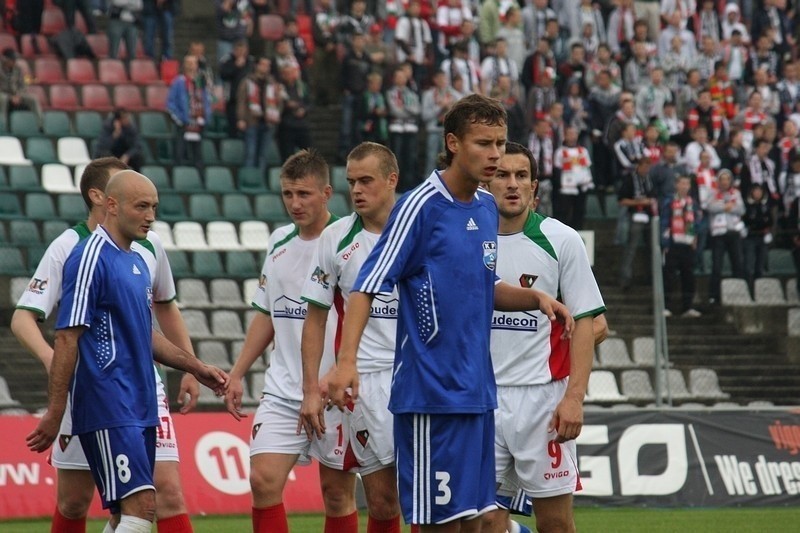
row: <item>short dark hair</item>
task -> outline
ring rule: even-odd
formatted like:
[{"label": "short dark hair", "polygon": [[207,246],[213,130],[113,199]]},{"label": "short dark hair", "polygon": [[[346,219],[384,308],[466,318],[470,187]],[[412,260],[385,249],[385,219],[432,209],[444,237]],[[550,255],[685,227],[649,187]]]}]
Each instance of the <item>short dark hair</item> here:
[{"label": "short dark hair", "polygon": [[[462,139],[472,124],[483,124],[494,126],[507,124],[507,114],[505,108],[499,101],[477,94],[472,94],[458,100],[454,106],[447,113],[443,121],[445,139],[448,134],[453,134],[457,139]],[[452,161],[453,155],[445,142],[446,162],[449,166]]]},{"label": "short dark hair", "polygon": [[399,173],[399,166],[395,154],[388,148],[381,144],[373,142],[362,142],[350,151],[347,157],[347,161],[360,161],[370,156],[375,156],[379,162],[379,169],[384,176],[388,176],[392,173]]},{"label": "short dark hair", "polygon": [[317,179],[323,186],[330,184],[330,180],[329,167],[323,156],[316,149],[310,148],[299,151],[291,156],[286,160],[281,168],[280,177],[281,180],[285,179],[291,181],[295,181],[310,177]]},{"label": "short dark hair", "polygon": [[516,142],[510,141],[506,143],[506,155],[514,155],[521,154],[526,156],[530,164],[530,173],[531,181],[538,179],[538,165],[531,151],[523,145]]},{"label": "short dark hair", "polygon": [[131,169],[130,167],[117,158],[112,156],[95,159],[86,166],[82,174],[80,182],[80,191],[87,208],[92,209],[91,199],[89,196],[89,189],[105,190],[111,175],[119,171]]}]

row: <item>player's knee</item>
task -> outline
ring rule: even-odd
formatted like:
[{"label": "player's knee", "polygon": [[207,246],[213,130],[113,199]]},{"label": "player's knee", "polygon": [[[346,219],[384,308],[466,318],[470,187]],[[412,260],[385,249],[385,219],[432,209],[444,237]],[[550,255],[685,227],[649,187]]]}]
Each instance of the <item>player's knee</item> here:
[{"label": "player's knee", "polygon": [[156,504],[156,510],[158,518],[165,518],[185,513],[186,509],[182,489],[179,478],[170,477],[166,479],[162,479],[157,483]]},{"label": "player's knee", "polygon": [[255,498],[272,500],[276,499],[280,500],[286,480],[280,478],[270,471],[262,468],[251,468],[250,479],[251,490]]},{"label": "player's knee", "polygon": [[91,492],[87,496],[81,492],[77,492],[61,496],[58,501],[58,510],[61,515],[71,520],[76,520],[87,516],[93,495]]},{"label": "player's knee", "polygon": [[377,490],[368,495],[367,499],[368,501],[369,515],[373,518],[379,520],[389,520],[399,515],[400,511],[398,498],[395,490],[387,489],[389,490]]},{"label": "player's knee", "polygon": [[536,526],[539,533],[575,533],[575,527],[573,519],[570,514],[551,514],[553,515],[537,516],[536,519]]},{"label": "player's knee", "polygon": [[322,493],[326,514],[334,516],[339,516],[348,514],[355,509],[355,496],[353,486],[349,483],[334,483],[333,480],[322,481]]}]

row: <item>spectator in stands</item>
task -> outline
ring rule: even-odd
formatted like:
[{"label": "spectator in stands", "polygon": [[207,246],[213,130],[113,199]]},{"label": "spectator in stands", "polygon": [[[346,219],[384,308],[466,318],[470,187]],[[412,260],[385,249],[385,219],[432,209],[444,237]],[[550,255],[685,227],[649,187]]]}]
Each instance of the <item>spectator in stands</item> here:
[{"label": "spectator in stands", "polygon": [[144,162],[142,151],[141,141],[137,127],[132,121],[130,112],[122,108],[117,108],[104,123],[92,158],[112,156],[116,157],[135,171],[139,172]]},{"label": "spectator in stands", "polygon": [[731,170],[734,177],[734,186],[738,187],[740,186],[742,174],[747,164],[747,152],[743,145],[743,132],[737,128],[733,128],[729,135],[729,139],[718,153],[721,160],[721,167]]},{"label": "spectator in stands", "polygon": [[338,102],[340,93],[338,84],[339,74],[339,62],[337,57],[336,34],[336,29],[339,22],[339,15],[334,6],[332,0],[318,0],[312,28],[312,33],[315,46],[313,64],[313,86],[315,102],[320,105],[328,105]]},{"label": "spectator in stands", "polygon": [[119,58],[119,45],[120,41],[125,40],[125,46],[128,62],[136,56],[136,44],[139,38],[139,32],[137,24],[142,14],[142,0],[110,0],[111,2],[108,13],[108,25],[107,29],[108,37],[108,56],[114,59]]},{"label": "spectator in stands", "polygon": [[634,27],[634,36],[628,43],[627,47],[625,47],[623,55],[620,61],[622,65],[627,62],[632,56],[633,50],[633,46],[640,42],[644,46],[648,57],[649,57],[653,60],[658,60],[660,56],[658,54],[658,47],[656,43],[648,39],[648,31],[646,22],[640,19],[635,22]]},{"label": "spectator in stands", "polygon": [[725,41],[732,40],[734,31],[738,31],[742,41],[746,46],[750,41],[750,36],[745,25],[741,21],[741,16],[738,4],[734,2],[730,2],[725,5],[724,15],[725,15],[721,23],[722,39]]},{"label": "spectator in stands", "polygon": [[417,136],[419,129],[418,123],[421,113],[421,103],[418,95],[408,88],[408,77],[402,68],[398,67],[393,71],[393,83],[386,93],[388,111],[390,147],[397,157],[400,167],[400,177],[397,191],[405,192],[416,186],[419,180],[417,169]]},{"label": "spectator in stands", "polygon": [[473,19],[464,19],[461,24],[461,42],[465,43],[467,51],[467,56],[471,61],[477,65],[479,65],[482,57],[481,50],[481,46],[476,35],[476,27]]},{"label": "spectator in stands", "polygon": [[689,70],[691,66],[691,54],[684,49],[683,44],[679,36],[674,36],[670,42],[670,48],[660,59],[660,63],[665,72],[666,86],[677,93],[679,89],[685,82]]},{"label": "spectator in stands", "polygon": [[420,17],[420,4],[418,0],[412,0],[409,4],[405,15],[399,18],[395,30],[396,55],[397,63],[408,62],[413,66],[413,78],[418,87],[422,87],[427,76],[426,67],[431,61],[432,49],[432,37],[430,28],[427,22]]},{"label": "spectator in stands", "polygon": [[786,228],[793,233],[800,229],[800,152],[796,149],[791,152],[787,167],[781,174],[779,178],[779,186],[781,191],[783,191],[783,211],[786,217]]},{"label": "spectator in stands", "polygon": [[248,0],[216,0],[216,8],[215,13],[217,33],[217,65],[221,64],[225,57],[230,54],[235,43],[248,37],[252,31],[252,22],[249,15],[249,9]]},{"label": "spectator in stands", "polygon": [[783,76],[776,86],[779,95],[780,105],[781,120],[787,119],[794,111],[800,101],[800,78],[798,70],[799,64],[793,61],[787,61],[783,67]]},{"label": "spectator in stands", "polygon": [[[199,40],[192,40],[189,45],[187,55],[191,56],[196,58],[197,62],[198,77],[203,80],[204,86],[208,91],[212,91],[215,85],[215,78],[213,69],[205,54],[205,44]],[[214,94],[209,94],[213,101]]]},{"label": "spectator in stands", "polygon": [[665,103],[664,108],[664,117],[658,124],[664,138],[677,142],[682,142],[683,140],[685,125],[684,121],[678,117],[677,112],[676,103],[674,101]]},{"label": "spectator in stands", "polygon": [[307,84],[301,79],[299,69],[288,65],[281,73],[281,81],[285,85],[287,97],[284,105],[278,132],[280,158],[284,161],[297,151],[311,147],[312,143],[309,123],[307,115],[311,107],[310,91]]},{"label": "spectator in stands", "polygon": [[377,72],[371,72],[367,77],[367,88],[362,96],[361,101],[357,103],[355,110],[356,127],[362,140],[387,145],[389,141],[387,117],[388,110],[382,89],[383,77]]},{"label": "spectator in stands", "polygon": [[[490,96],[500,101],[506,110],[507,116],[507,140],[521,144],[527,142],[529,130],[528,123],[524,106],[518,95],[518,93],[509,76],[501,75],[498,79],[495,87]],[[560,106],[560,103],[554,103],[551,109],[557,105]]]},{"label": "spectator in stands", "polygon": [[546,116],[547,119],[550,124],[550,130],[554,145],[554,147],[560,147],[565,137],[564,132],[566,125],[564,121],[564,108],[562,102],[558,100],[551,104]]},{"label": "spectator in stands", "polygon": [[[143,28],[143,42],[144,52],[146,56],[159,62],[163,59],[172,59],[174,54],[174,20],[178,14],[179,0],[143,0],[142,20]],[[157,29],[161,45],[160,54],[155,54],[155,44]]]},{"label": "spectator in stands", "polygon": [[[611,181],[614,157],[612,152],[613,144],[608,143],[607,132],[607,127],[617,111],[620,98],[620,88],[611,83],[611,76],[608,70],[600,70],[587,98],[589,109],[589,122],[591,134],[593,159],[593,179],[602,201],[607,186]],[[604,202],[601,202],[601,207],[604,208]]]},{"label": "spectator in stands", "polygon": [[660,204],[665,200],[672,197],[675,192],[675,184],[678,176],[685,175],[689,176],[686,166],[679,162],[680,146],[672,140],[663,147],[661,161],[651,167],[650,174],[650,179],[656,192],[656,197]]},{"label": "spectator in stands", "polygon": [[384,41],[383,35],[384,31],[380,23],[375,23],[370,29],[365,46],[365,50],[370,57],[373,66],[372,71],[383,75],[394,61],[394,55],[393,46]]},{"label": "spectator in stands", "polygon": [[557,20],[557,16],[554,10],[548,7],[548,0],[529,0],[522,9],[523,27],[526,42],[528,49],[532,49],[541,39],[546,37],[546,28],[548,20]]},{"label": "spectator in stands", "polygon": [[661,134],[657,125],[659,120],[651,120],[645,128],[642,140],[642,156],[650,159],[652,165],[658,165],[661,161],[663,146],[661,140]]},{"label": "spectator in stands", "polygon": [[299,33],[299,26],[297,20],[294,16],[289,15],[285,17],[285,26],[284,39],[288,40],[290,45],[291,51],[301,66],[305,81],[309,81],[305,70],[308,64],[309,54],[306,42]]},{"label": "spectator in stands", "polygon": [[587,24],[591,28],[590,32],[591,38],[598,43],[607,42],[607,36],[606,27],[602,12],[599,4],[590,0],[571,0],[563,5],[561,12],[563,13],[561,25],[569,29],[569,34],[572,39],[578,39],[585,35]]},{"label": "spectator in stands", "polygon": [[352,36],[357,33],[362,35],[366,35],[371,27],[376,22],[374,17],[366,12],[366,0],[353,0],[350,4],[350,12],[339,19],[336,29],[339,42],[343,44],[348,50],[351,45]]},{"label": "spectator in stands", "polygon": [[607,43],[602,42],[598,45],[596,53],[589,63],[586,73],[586,77],[585,84],[586,88],[593,88],[595,85],[595,80],[600,71],[605,70],[608,72],[611,79],[611,83],[621,88],[622,84],[622,71],[617,62],[613,60],[610,49]]},{"label": "spectator in stands", "polygon": [[425,169],[431,169],[436,168],[437,157],[444,149],[444,133],[443,120],[446,113],[461,96],[447,83],[446,73],[437,70],[432,77],[433,86],[422,93],[421,116],[426,132],[426,148]]},{"label": "spectator in stands", "polygon": [[439,41],[437,44],[437,52],[440,58],[444,58],[450,56],[450,50],[454,45],[462,40],[461,25],[464,20],[472,20],[473,16],[469,4],[469,0],[444,0],[439,3],[436,12],[436,24],[438,28],[439,36]]},{"label": "spectator in stands", "polygon": [[731,121],[737,115],[738,111],[735,96],[735,89],[728,76],[728,66],[724,61],[720,60],[714,64],[714,73],[708,81],[709,90],[712,102],[722,116]]},{"label": "spectator in stands", "polygon": [[365,50],[366,36],[361,33],[356,33],[351,36],[351,45],[342,62],[341,77],[341,82],[343,89],[342,112],[338,143],[338,158],[340,163],[345,163],[348,154],[354,146],[361,142],[360,133],[355,127],[354,119],[356,106],[360,103],[367,86],[367,78],[372,68],[372,64],[369,56]]},{"label": "spectator in stands", "polygon": [[692,28],[695,33],[697,42],[702,42],[707,36],[713,40],[715,47],[719,46],[721,39],[721,24],[719,12],[716,10],[715,0],[702,0],[700,10],[696,12],[692,18]]},{"label": "spectator in stands", "polygon": [[478,37],[482,46],[487,47],[496,39],[501,25],[500,6],[498,0],[483,0],[478,12]]},{"label": "spectator in stands", "polygon": [[639,160],[648,158],[644,157],[640,140],[636,138],[637,130],[637,125],[631,122],[627,122],[622,127],[619,138],[613,145],[615,157],[617,181],[624,182],[627,177],[633,174],[637,167]]},{"label": "spectator in stands", "polygon": [[262,56],[255,65],[254,71],[239,84],[237,92],[237,128],[244,134],[245,146],[245,157],[244,166],[257,167],[265,171],[268,164],[268,157],[272,151],[276,129],[281,121],[281,115],[287,96],[284,87],[271,76],[271,62],[269,58]]},{"label": "spectator in stands", "polygon": [[302,79],[307,82],[308,80],[305,70],[305,67],[299,59],[294,55],[291,38],[284,36],[275,43],[274,55],[272,58],[272,74],[278,78],[283,68],[287,66],[292,66],[296,68],[300,71]]},{"label": "spectator in stands", "polygon": [[745,65],[744,82],[748,85],[752,85],[755,72],[759,70],[766,70],[769,83],[777,83],[781,65],[781,58],[778,52],[774,50],[774,44],[768,35],[762,35],[757,38],[754,37],[756,45],[754,51],[748,55],[747,61]]},{"label": "spectator in stands", "polygon": [[[37,34],[41,32],[42,15],[44,10],[44,0],[27,0],[23,2],[17,2],[16,9],[16,13],[9,13],[9,6],[7,1],[4,16],[6,24],[10,24],[10,29],[19,34]],[[34,38],[33,43],[38,43]]]},{"label": "spectator in stands", "polygon": [[664,75],[664,70],[657,66],[651,70],[650,78],[641,85],[635,97],[636,112],[639,118],[642,123],[648,123],[654,119],[662,119],[664,115],[664,105],[673,100],[672,91],[663,83]]},{"label": "spectator in stands", "polygon": [[[66,24],[68,28],[75,28],[75,18],[76,10],[80,12],[86,23],[88,33],[92,34],[96,33],[96,22],[90,4],[90,0],[62,0],[59,4],[64,14]],[[19,2],[23,4],[26,2]]]},{"label": "spectator in stands", "polygon": [[579,132],[577,128],[568,125],[564,133],[564,142],[555,153],[553,166],[556,177],[556,181],[559,185],[558,196],[555,202],[554,217],[576,230],[582,229],[585,210],[586,192],[594,187],[591,172],[591,159],[588,149],[578,144]]},{"label": "spectator in stands", "polygon": [[717,48],[717,44],[710,35],[706,35],[702,38],[700,51],[695,56],[694,61],[694,65],[700,73],[702,81],[705,83],[714,75],[715,69],[715,64],[722,58]]},{"label": "spectator in stands", "polygon": [[554,73],[557,66],[556,61],[551,49],[549,40],[542,38],[537,41],[537,47],[535,51],[526,57],[521,74],[521,82],[525,92],[524,97],[528,97],[531,90],[541,84],[547,68],[551,68]]},{"label": "spectator in stands", "polygon": [[539,84],[531,88],[527,95],[526,111],[531,129],[536,119],[545,119],[551,105],[558,100],[558,94],[555,88],[555,81],[556,75],[554,69],[546,68]]},{"label": "spectator in stands", "polygon": [[502,38],[497,38],[494,43],[494,49],[493,53],[486,56],[481,64],[480,75],[481,81],[482,93],[486,95],[490,95],[495,87],[500,76],[507,76],[511,79],[512,87],[517,85],[519,78],[516,63],[510,60],[507,55],[507,42]]},{"label": "spectator in stands", "polygon": [[515,63],[518,73],[522,71],[527,52],[524,33],[522,29],[522,20],[521,11],[517,5],[512,5],[507,8],[506,14],[501,26],[497,32],[497,36],[504,39],[507,44],[507,55],[509,59]]},{"label": "spectator in stands", "polygon": [[743,136],[743,146],[747,152],[751,151],[753,147],[755,137],[754,132],[757,126],[762,124],[767,120],[767,115],[763,107],[763,99],[762,94],[756,91],[752,91],[748,98],[747,104],[737,117],[736,122],[741,125]]},{"label": "spectator in stands", "polygon": [[733,175],[728,169],[722,169],[718,176],[718,189],[709,205],[710,225],[712,256],[712,270],[709,291],[709,303],[716,304],[720,302],[720,295],[721,277],[724,257],[727,252],[730,261],[733,278],[743,278],[741,241],[741,237],[744,224],[742,220],[745,210],[743,199],[738,189],[734,188],[732,183]]},{"label": "spectator in stands", "polygon": [[744,195],[749,195],[749,191],[752,185],[757,184],[761,185],[764,193],[771,208],[776,208],[780,203],[780,193],[777,186],[778,176],[775,161],[769,157],[769,153],[774,144],[765,138],[759,138],[755,143],[754,149],[742,174],[740,188]]},{"label": "spectator in stands", "polygon": [[702,314],[693,307],[695,292],[694,258],[697,245],[697,237],[695,233],[695,222],[699,213],[691,195],[691,178],[686,175],[677,175],[674,185],[675,193],[661,202],[661,245],[664,263],[663,270],[663,279],[665,299],[664,315],[668,317],[673,315],[670,307],[675,285],[675,272],[679,273],[681,280],[681,316],[685,318],[697,318]]},{"label": "spectator in stands", "polygon": [[700,92],[706,88],[701,81],[699,72],[695,69],[690,69],[687,73],[685,83],[678,87],[675,97],[677,115],[681,120],[685,120],[690,110],[696,106],[698,101]]},{"label": "spectator in stands", "polygon": [[585,147],[590,148],[591,120],[591,111],[588,100],[583,95],[580,82],[574,81],[567,86],[566,92],[561,101],[564,112],[563,117],[565,125],[577,128],[579,135],[579,143]]},{"label": "spectator in stands", "polygon": [[237,106],[238,90],[240,82],[247,77],[249,73],[253,70],[255,63],[252,56],[249,53],[248,40],[242,39],[235,44],[232,53],[224,60],[219,69],[220,77],[223,82],[223,91],[226,96],[226,114],[228,126],[228,133],[230,137],[235,137],[239,135],[239,131],[236,126],[237,118]]},{"label": "spectator in stands", "polygon": [[5,48],[0,57],[0,118],[8,123],[9,117],[9,111],[20,109],[30,109],[36,116],[41,130],[43,123],[43,118],[41,106],[37,98],[26,90],[27,85],[22,71],[17,62],[17,54],[13,48]]},{"label": "spectator in stands", "polygon": [[619,277],[620,288],[626,289],[631,286],[633,275],[633,264],[637,250],[643,242],[653,214],[657,208],[655,196],[656,192],[649,177],[649,172],[651,164],[649,158],[642,158],[637,161],[635,171],[624,176],[618,195],[620,207],[626,207],[627,225],[627,237],[625,241]]},{"label": "spectator in stands", "polygon": [[743,257],[743,270],[751,292],[754,292],[754,281],[763,276],[766,263],[768,246],[773,240],[773,216],[763,187],[759,184],[752,184],[745,201],[745,211],[743,218],[746,231],[746,235],[742,242]]},{"label": "spectator in stands", "polygon": [[612,53],[617,61],[621,60],[626,48],[634,36],[634,27],[636,20],[636,16],[632,4],[632,0],[620,0],[619,5],[609,14],[607,29],[607,41]]},{"label": "spectator in stands", "polygon": [[625,65],[623,75],[623,81],[625,90],[636,94],[640,88],[644,86],[650,78],[652,71],[656,64],[654,60],[647,54],[646,48],[643,43],[638,42],[633,44],[633,55]]},{"label": "spectator in stands", "polygon": [[635,0],[633,4],[633,8],[638,19],[642,20],[646,23],[648,40],[654,41],[658,38],[661,26],[660,4],[659,0]]},{"label": "spectator in stands", "polygon": [[[713,145],[717,145],[721,139],[723,133],[724,117],[719,108],[715,106],[711,97],[711,92],[706,88],[701,88],[697,96],[696,105],[690,108],[686,117],[686,128],[690,131],[695,130],[699,126],[703,126],[707,135],[704,143],[708,141]],[[690,162],[690,167],[695,165],[696,161]]]},{"label": "spectator in stands", "polygon": [[719,169],[721,165],[721,161],[717,152],[713,145],[708,142],[708,137],[707,130],[704,124],[697,124],[692,132],[693,140],[684,148],[684,161],[690,171],[697,169],[700,164],[701,154],[705,153],[710,156],[710,167],[714,169]]},{"label": "spectator in stands", "polygon": [[751,28],[753,39],[759,39],[764,36],[769,36],[774,45],[775,51],[781,56],[790,49],[790,45],[794,45],[794,39],[792,33],[791,22],[787,14],[787,4],[785,0],[763,0],[763,8],[759,9],[755,9],[751,21]]},{"label": "spectator in stands", "polygon": [[455,86],[453,79],[460,77],[464,81],[463,93],[470,94],[480,92],[479,78],[480,79],[478,66],[468,58],[467,44],[462,41],[452,47],[452,56],[441,63],[441,70],[445,72],[448,80],[448,84]]},{"label": "spectator in stands", "polygon": [[539,182],[539,194],[540,202],[536,211],[545,216],[553,216],[553,191],[554,187],[553,180],[555,147],[553,142],[550,123],[545,117],[535,120],[528,142],[528,148],[534,156],[537,166],[537,174]]},{"label": "spectator in stands", "polygon": [[679,10],[675,10],[668,16],[667,21],[668,25],[661,31],[658,41],[658,52],[659,56],[663,56],[670,48],[670,44],[673,37],[679,36],[687,50],[694,52],[696,49],[696,43],[694,34],[685,28],[687,20],[683,18]]},{"label": "spectator in stands", "polygon": [[175,156],[178,164],[193,165],[202,169],[203,163],[201,148],[202,133],[206,124],[211,117],[211,108],[210,97],[203,78],[199,75],[197,58],[188,54],[183,61],[183,72],[174,79],[170,87],[167,100],[166,109],[175,124]]},{"label": "spectator in stands", "polygon": [[568,60],[560,65],[557,71],[558,75],[557,80],[557,90],[559,95],[563,95],[566,91],[567,84],[577,80],[581,85],[582,92],[587,89],[585,82],[587,68],[586,53],[584,45],[580,42],[574,42],[570,47],[570,55]]}]

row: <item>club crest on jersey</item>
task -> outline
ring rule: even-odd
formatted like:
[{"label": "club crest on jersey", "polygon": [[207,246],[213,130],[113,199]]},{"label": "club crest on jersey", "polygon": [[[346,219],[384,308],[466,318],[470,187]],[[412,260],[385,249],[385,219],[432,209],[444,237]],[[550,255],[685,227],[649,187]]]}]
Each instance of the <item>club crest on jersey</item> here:
[{"label": "club crest on jersey", "polygon": [[62,452],[64,452],[69,444],[73,437],[72,435],[61,434],[59,437],[59,446]]},{"label": "club crest on jersey", "polygon": [[43,294],[46,290],[47,286],[49,282],[49,278],[45,279],[33,278],[30,282],[27,289],[28,291],[33,293],[39,295]]},{"label": "club crest on jersey", "polygon": [[519,282],[521,287],[528,288],[532,288],[535,282],[538,278],[538,275],[526,274],[522,274],[519,278]]},{"label": "club crest on jersey", "polygon": [[255,439],[256,436],[261,427],[262,424],[260,423],[256,424],[253,425],[251,437],[253,439]]},{"label": "club crest on jersey", "polygon": [[496,241],[483,241],[483,260],[484,264],[489,270],[494,271],[496,266],[497,253],[496,250]]},{"label": "club crest on jersey", "polygon": [[328,280],[331,274],[325,273],[318,265],[312,274],[311,279],[313,282],[317,283],[327,290],[331,287]]},{"label": "club crest on jersey", "polygon": [[365,430],[358,431],[356,434],[356,438],[363,448],[366,448],[367,446],[368,441],[369,437],[369,431],[365,429]]}]

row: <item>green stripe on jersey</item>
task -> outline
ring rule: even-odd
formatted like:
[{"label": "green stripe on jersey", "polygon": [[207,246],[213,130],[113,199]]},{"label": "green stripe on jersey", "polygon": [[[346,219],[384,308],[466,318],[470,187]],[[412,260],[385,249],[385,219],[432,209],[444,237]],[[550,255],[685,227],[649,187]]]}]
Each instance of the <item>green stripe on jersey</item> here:
[{"label": "green stripe on jersey", "polygon": [[79,238],[79,242],[90,236],[92,232],[89,230],[88,226],[85,221],[77,224],[71,228],[78,234]]},{"label": "green stripe on jersey", "polygon": [[362,231],[364,227],[362,218],[357,215],[351,229],[338,244],[337,248],[337,252],[339,252],[351,244],[357,234]]},{"label": "green stripe on jersey", "polygon": [[[299,229],[295,223],[293,230],[285,237],[276,243],[270,251],[269,249],[268,255],[273,253],[275,249],[276,249],[289,241],[293,238],[299,235]],[[326,225],[326,227],[339,219],[339,217],[333,214],[330,214],[330,217]]]},{"label": "green stripe on jersey", "polygon": [[605,306],[604,306],[586,312],[573,317],[574,320],[578,320],[585,317],[590,316],[593,318],[598,316],[606,312]]},{"label": "green stripe on jersey", "polygon": [[155,258],[156,256],[154,246],[151,241],[150,242],[147,238],[135,241],[139,244],[144,248],[148,250],[152,253]]},{"label": "green stripe on jersey", "polygon": [[303,296],[302,295],[301,300],[320,308],[327,310],[328,310],[332,307],[312,299]]},{"label": "green stripe on jersey", "polygon": [[533,211],[529,211],[529,214],[522,232],[530,239],[539,246],[558,262],[558,258],[552,245],[545,235],[541,231],[540,227],[543,221],[547,218]]}]

